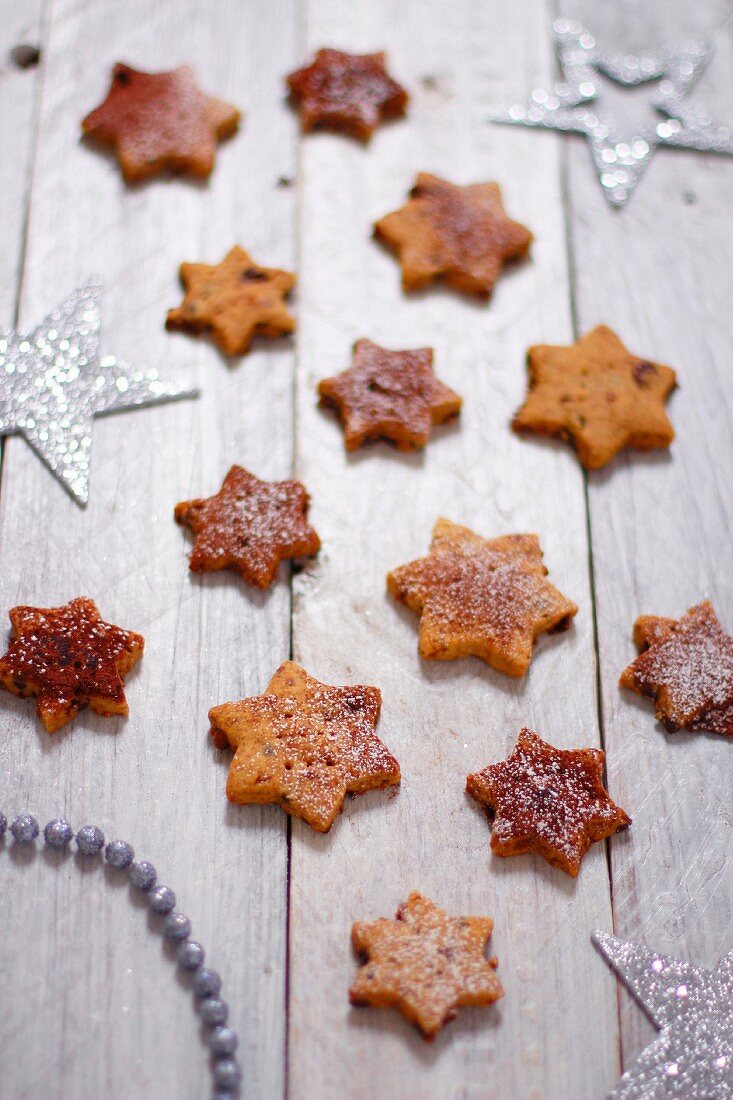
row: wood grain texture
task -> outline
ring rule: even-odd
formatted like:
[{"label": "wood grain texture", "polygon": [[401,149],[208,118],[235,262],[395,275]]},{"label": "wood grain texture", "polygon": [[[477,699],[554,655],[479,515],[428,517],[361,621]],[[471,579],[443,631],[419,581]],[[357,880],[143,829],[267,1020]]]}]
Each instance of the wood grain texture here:
[{"label": "wood grain texture", "polygon": [[[183,1],[154,7],[143,0],[117,5],[56,0],[49,27],[20,321],[31,326],[92,271],[104,276],[102,349],[203,388],[201,400],[97,420],[89,509],[82,513],[19,439],[9,441],[0,497],[0,609],[19,603],[53,604],[81,594],[94,597],[105,617],[146,636],[146,655],[128,683],[130,718],[124,723],[84,715],[52,739],[43,733],[30,702],[3,697],[0,760],[2,805],[7,813],[31,808],[42,821],[60,812],[77,826],[91,819],[154,861],[223,977],[233,1025],[241,1032],[246,1097],[269,1098],[283,1093],[287,827],[281,812],[269,808],[239,813],[224,800],[227,758],[209,747],[207,713],[209,706],[259,689],[289,650],[289,590],[286,576],[267,594],[252,594],[233,575],[194,579],[187,573],[187,537],[172,521],[176,501],[216,490],[229,465],[237,460],[263,477],[287,476],[291,463],[293,346],[266,344],[230,368],[207,343],[164,333],[165,310],[181,298],[176,271],[181,260],[218,260],[237,240],[263,262],[290,269],[295,259],[293,194],[275,183],[293,172],[294,122],[281,101],[281,74],[293,65],[295,16],[293,4]],[[54,1100],[205,1095],[211,1082],[192,1004],[143,907],[134,908],[113,874],[79,875],[72,863],[60,874],[41,855],[22,873],[14,856],[0,858],[3,924],[15,932],[0,948],[0,969],[15,1002],[0,1022],[3,1097]],[[191,61],[205,88],[243,107],[246,116],[241,134],[222,147],[209,185],[163,180],[129,190],[112,159],[79,141],[79,119],[106,94],[111,65],[119,59],[156,70]]]},{"label": "wood grain texture", "polygon": [[[636,353],[669,363],[678,370],[680,387],[669,404],[677,436],[669,455],[625,456],[589,479],[602,680],[603,719],[610,785],[635,819],[626,844],[612,847],[615,932],[704,966],[713,966],[733,943],[733,858],[730,845],[733,791],[730,740],[703,735],[666,734],[654,719],[651,705],[617,688],[618,675],[636,653],[631,641],[632,622],[642,613],[678,616],[705,597],[711,597],[727,630],[733,633],[733,577],[729,568],[733,510],[729,472],[733,458],[733,401],[730,384],[732,228],[730,214],[733,160],[673,150],[660,150],[625,210],[608,209],[581,141],[566,142],[578,327],[582,332],[599,322],[610,324]],[[609,48],[631,52],[691,37],[707,37],[715,27],[716,54],[694,95],[722,120],[733,121],[733,24],[719,25],[730,6],[717,3],[600,5],[568,0],[564,10],[584,22]],[[653,1033],[637,1006],[621,992],[623,1053],[627,1063]]]},{"label": "wood grain texture", "polygon": [[[378,1096],[383,1099],[602,1096],[617,1074],[616,995],[588,945],[589,930],[611,920],[604,846],[595,846],[575,883],[534,857],[502,861],[490,856],[488,823],[463,792],[466,773],[505,756],[525,722],[558,746],[597,745],[592,629],[582,477],[562,452],[517,440],[507,425],[524,389],[524,350],[532,341],[568,339],[571,330],[557,142],[486,124],[489,110],[550,76],[545,5],[453,3],[447,20],[442,3],[345,5],[323,1],[306,5],[304,54],[326,43],[360,52],[388,46],[390,68],[414,95],[408,120],[380,129],[367,151],[335,136],[316,135],[302,142],[300,237],[301,304],[298,348],[297,471],[313,494],[313,516],[325,544],[316,566],[295,580],[294,655],[312,674],[329,682],[364,682],[380,686],[385,699],[379,733],[403,765],[403,787],[394,797],[381,792],[352,800],[328,836],[318,836],[294,822],[291,859],[290,956],[290,1095],[292,1099]],[[426,552],[433,522],[441,513],[488,536],[517,531],[539,532],[553,580],[582,607],[571,633],[541,641],[526,681],[513,682],[476,661],[419,662],[415,616],[387,601],[385,572]],[[396,1013],[348,1008],[347,991],[356,967],[348,939],[352,920],[387,916],[416,887],[453,913],[491,914],[506,999],[490,1010],[465,1011],[428,1047]],[[461,183],[495,178],[504,185],[507,210],[537,232],[531,260],[504,275],[488,307],[439,290],[404,298],[395,260],[370,239],[371,221],[400,206],[417,170],[435,171]],[[363,335],[389,347],[435,346],[437,374],[466,399],[460,425],[437,430],[424,456],[403,457],[382,444],[345,458],[341,433],[332,415],[316,409],[315,384],[347,366],[352,342]]]}]

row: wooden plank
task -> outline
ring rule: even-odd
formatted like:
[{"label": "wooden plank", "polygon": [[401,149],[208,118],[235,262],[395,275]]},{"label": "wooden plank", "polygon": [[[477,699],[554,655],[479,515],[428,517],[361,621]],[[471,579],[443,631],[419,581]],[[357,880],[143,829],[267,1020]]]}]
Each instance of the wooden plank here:
[{"label": "wooden plank", "polygon": [[[402,763],[404,782],[395,798],[381,792],[353,800],[328,836],[318,836],[294,821],[291,860],[290,953],[290,1095],[293,1100],[370,1096],[393,1099],[601,1096],[618,1074],[616,994],[588,943],[590,928],[611,922],[605,849],[595,846],[575,883],[535,859],[491,860],[488,824],[463,793],[466,773],[505,756],[525,722],[560,746],[597,745],[592,628],[582,477],[566,454],[517,440],[507,424],[524,391],[524,349],[534,341],[566,341],[571,334],[558,142],[550,135],[533,136],[486,124],[488,112],[552,76],[545,5],[455,1],[448,17],[441,3],[347,5],[325,0],[306,4],[304,54],[327,43],[356,51],[388,48],[391,68],[414,94],[409,120],[382,129],[367,150],[327,134],[302,141],[300,240],[301,296],[297,413],[297,469],[313,496],[313,518],[325,545],[317,564],[295,583],[294,655],[312,674],[330,683],[359,682],[379,685],[385,695],[380,734]],[[553,580],[581,605],[572,633],[542,642],[526,682],[512,682],[477,662],[419,663],[414,616],[390,605],[384,590],[387,569],[425,553],[433,522],[441,513],[488,536],[515,531],[539,531]],[[353,919],[391,915],[412,888],[419,888],[454,913],[488,913],[496,919],[493,941],[507,998],[492,1011],[466,1010],[430,1048],[395,1014],[348,1008],[347,990],[355,970],[348,937]],[[408,300],[401,295],[396,262],[369,239],[372,219],[400,205],[417,170],[435,171],[459,182],[497,178],[504,186],[508,211],[537,231],[532,260],[503,278],[489,307],[438,290]],[[404,458],[381,446],[345,459],[339,428],[315,403],[315,381],[347,366],[352,341],[366,335],[389,347],[435,346],[438,374],[466,398],[460,427],[437,432],[425,455]]]},{"label": "wooden plank", "polygon": [[[176,269],[181,260],[218,260],[237,239],[264,263],[293,267],[294,194],[275,183],[294,170],[294,123],[281,98],[281,74],[294,64],[295,5],[267,0],[210,4],[197,0],[153,6],[143,0],[118,5],[56,0],[50,32],[20,322],[30,326],[93,270],[104,276],[102,347],[135,363],[157,365],[169,376],[202,386],[202,399],[97,421],[90,506],[81,513],[19,439],[10,441],[0,500],[0,609],[22,602],[52,605],[83,593],[96,599],[106,618],[146,635],[146,654],[129,683],[130,719],[116,723],[85,715],[53,739],[41,732],[30,703],[4,696],[0,752],[3,810],[33,809],[42,820],[62,812],[77,826],[88,820],[132,841],[173,888],[223,978],[233,1026],[240,1032],[245,1097],[276,1098],[283,1088],[287,828],[282,813],[274,808],[237,812],[224,801],[227,755],[213,752],[207,736],[209,706],[257,691],[289,650],[289,588],[284,579],[267,594],[252,594],[232,576],[192,580],[187,571],[187,540],[171,519],[175,501],[214,491],[234,460],[267,477],[287,476],[292,459],[292,348],[265,344],[231,370],[208,344],[164,333],[165,310],[181,298]],[[112,874],[98,878],[53,870],[39,857],[22,872],[16,860],[0,859],[3,924],[14,931],[0,946],[0,969],[13,997],[13,1010],[1,1014],[2,1095],[18,1098],[199,1097],[209,1090],[207,1058],[190,1000],[142,907],[134,908]],[[205,88],[245,108],[244,131],[222,149],[209,185],[164,180],[128,190],[111,159],[79,142],[79,120],[105,95],[110,67],[118,58],[155,70],[191,61]]]},{"label": "wooden plank", "polygon": [[[733,941],[733,865],[729,841],[733,789],[728,742],[712,736],[665,734],[654,720],[650,705],[619,691],[616,679],[635,653],[630,638],[633,621],[641,612],[677,616],[704,597],[711,597],[726,628],[733,631],[733,579],[728,567],[733,526],[729,472],[733,455],[733,402],[730,389],[730,272],[733,261],[733,235],[729,218],[733,163],[727,158],[660,150],[627,207],[621,212],[608,209],[581,141],[567,141],[578,328],[582,331],[601,321],[612,326],[635,352],[672,364],[679,372],[680,389],[669,405],[678,436],[669,455],[624,457],[589,480],[600,643],[603,713],[610,785],[635,819],[624,843],[612,847],[616,933],[712,967]],[[574,0],[563,6],[610,48],[631,52],[711,32],[725,9],[721,4],[605,6]],[[733,28],[729,23],[715,35],[716,55],[695,94],[719,117],[732,121]],[[621,995],[623,1052],[627,1063],[650,1037],[652,1029],[624,991]]]}]

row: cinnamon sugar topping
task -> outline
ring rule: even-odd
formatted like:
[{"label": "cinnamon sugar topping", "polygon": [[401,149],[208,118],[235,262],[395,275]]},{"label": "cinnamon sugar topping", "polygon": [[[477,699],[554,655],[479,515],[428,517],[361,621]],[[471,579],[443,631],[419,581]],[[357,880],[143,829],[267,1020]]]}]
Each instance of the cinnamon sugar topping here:
[{"label": "cinnamon sugar topping", "polygon": [[380,121],[403,116],[409,99],[405,89],[389,76],[385,63],[385,54],[381,52],[367,55],[355,55],[332,49],[321,49],[316,54],[313,63],[288,75],[288,84],[293,101],[299,105],[301,124],[304,131],[324,129],[345,133],[362,141],[368,141]]}]

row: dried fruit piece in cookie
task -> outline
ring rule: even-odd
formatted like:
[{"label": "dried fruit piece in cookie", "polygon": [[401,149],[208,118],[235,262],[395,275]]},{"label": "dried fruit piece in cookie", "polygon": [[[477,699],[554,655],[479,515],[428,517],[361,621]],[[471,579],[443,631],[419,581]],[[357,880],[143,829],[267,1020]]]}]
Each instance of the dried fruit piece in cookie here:
[{"label": "dried fruit piece in cookie", "polygon": [[467,792],[488,808],[493,816],[491,848],[499,856],[511,856],[536,851],[552,865],[575,877],[579,872],[581,861],[592,843],[606,838],[631,823],[630,817],[612,801],[602,781],[605,753],[594,749],[560,750],[543,741],[537,734],[526,728],[521,730],[514,750],[507,759],[468,776],[466,786]]},{"label": "dried fruit piece in cookie", "polygon": [[317,832],[327,832],[342,809],[346,792],[360,793],[401,782],[399,763],[374,733],[381,707],[380,689],[361,685],[337,687],[319,683],[297,664],[287,661],[274,674],[264,694],[214,707],[209,713],[212,738],[219,749],[228,746],[236,750],[229,772],[226,793],[230,802],[241,804],[278,804],[288,813],[303,819]]},{"label": "dried fruit piece in cookie", "polygon": [[244,355],[248,350],[254,336],[276,338],[294,332],[295,320],[287,309],[284,300],[295,284],[296,276],[283,270],[260,267],[243,248],[235,245],[220,264],[184,263],[179,267],[185,294],[181,305],[167,312],[166,327],[195,334],[209,332],[226,356]]},{"label": "dried fruit piece in cookie", "polygon": [[207,178],[214,167],[217,142],[236,132],[241,113],[228,103],[205,94],[198,88],[191,67],[183,66],[170,72],[152,73],[139,71],[119,62],[113,69],[111,86],[106,100],[82,121],[84,134],[113,149],[128,183],[141,181],[167,170]]},{"label": "dried fruit piece in cookie", "polygon": [[174,513],[175,520],[192,531],[197,538],[190,556],[190,569],[194,572],[208,572],[231,568],[256,588],[266,588],[275,580],[281,560],[316,554],[320,547],[320,538],[307,521],[309,495],[299,481],[266,482],[239,466],[233,465],[227,474],[218,493],[209,498],[195,499],[177,504]]},{"label": "dried fruit piece in cookie", "polygon": [[394,920],[384,918],[371,922],[356,922],[352,928],[352,941],[355,951],[365,959],[349,991],[351,1004],[396,1008],[419,1029],[426,1040],[432,1041],[445,1024],[456,1017],[458,1007],[488,1005],[503,997],[503,989],[495,973],[498,960],[484,956],[494,922],[489,917],[452,917],[419,892],[413,892],[398,909]]},{"label": "dried fruit piece in cookie", "polygon": [[429,556],[399,567],[388,574],[387,585],[392,596],[420,615],[419,652],[422,658],[453,659],[473,654],[500,671],[516,678],[524,675],[530,663],[535,639],[542,633],[565,631],[579,608],[545,579],[548,571],[543,564],[539,538],[533,534],[514,534],[488,540],[445,519],[439,519],[434,528]]},{"label": "dried fruit piece in cookie", "polygon": [[733,736],[733,637],[725,633],[710,602],[705,601],[688,610],[680,620],[650,616],[641,616],[634,625],[634,641],[641,654],[622,672],[620,685],[655,700],[655,716],[670,731],[685,730],[713,732]]},{"label": "dried fruit piece in cookie", "polygon": [[645,451],[669,446],[675,435],[664,407],[665,401],[676,385],[676,374],[670,367],[638,358],[630,353],[610,328],[599,325],[571,346],[536,345],[528,350],[529,387],[526,400],[513,419],[512,426],[517,433],[533,433],[561,438],[572,443],[583,466],[596,470],[608,464],[618,452],[627,447]]},{"label": "dried fruit piece in cookie", "polygon": [[0,660],[0,686],[19,696],[36,695],[38,713],[46,730],[52,734],[71,720],[87,704],[93,712],[105,716],[128,714],[123,678],[142,655],[144,646],[143,637],[103,621],[92,599],[78,598],[58,608],[14,607],[9,613],[12,629],[10,646]]},{"label": "dried fruit piece in cookie", "polygon": [[346,450],[354,450],[366,442],[382,438],[392,441],[400,451],[424,447],[428,440],[431,428],[458,414],[463,399],[436,378],[432,367],[433,353],[432,348],[398,351],[387,350],[367,339],[360,339],[354,344],[353,366],[336,376],[322,380],[318,386],[321,403],[337,409],[343,424]]},{"label": "dried fruit piece in cookie", "polygon": [[290,74],[287,79],[291,99],[298,104],[302,129],[307,132],[317,129],[326,129],[347,134],[364,142],[369,140],[380,121],[404,116],[409,97],[404,88],[390,77],[386,69],[386,55],[382,52],[364,55],[355,55],[332,49],[320,49],[309,65]]},{"label": "dried fruit piece in cookie", "polygon": [[397,253],[401,264],[403,290],[410,291],[422,289],[440,277],[455,290],[483,296],[489,296],[505,262],[526,256],[533,236],[526,227],[509,219],[504,211],[499,185],[493,182],[460,186],[426,173],[420,173],[411,191],[407,205],[377,221],[374,228],[375,236]]}]

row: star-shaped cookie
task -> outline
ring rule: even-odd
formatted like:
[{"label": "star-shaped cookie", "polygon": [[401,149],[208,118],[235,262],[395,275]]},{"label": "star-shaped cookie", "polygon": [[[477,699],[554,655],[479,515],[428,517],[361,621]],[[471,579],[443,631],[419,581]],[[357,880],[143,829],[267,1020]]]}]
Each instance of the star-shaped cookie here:
[{"label": "star-shaped cookie", "polygon": [[336,376],[322,380],[318,386],[321,404],[336,408],[343,423],[346,450],[354,450],[366,442],[382,438],[392,441],[400,451],[424,447],[428,440],[431,428],[458,414],[463,399],[436,378],[433,369],[433,352],[431,348],[397,351],[385,349],[367,339],[360,339],[354,344],[353,366]]},{"label": "star-shaped cookie", "polygon": [[82,128],[85,135],[114,150],[127,182],[140,182],[165,170],[208,178],[214,166],[217,142],[236,132],[241,113],[228,103],[203,93],[197,85],[191,67],[183,66],[169,72],[149,73],[136,70],[119,62],[114,66],[110,90],[104,102],[83,119]]},{"label": "star-shaped cookie", "polygon": [[365,959],[349,991],[351,1004],[396,1008],[419,1029],[425,1039],[432,1042],[445,1024],[456,1017],[458,1007],[489,1005],[503,996],[503,989],[495,973],[498,960],[484,956],[494,922],[489,917],[452,917],[419,892],[413,892],[398,909],[394,920],[384,918],[371,922],[356,922],[352,928],[353,949]]},{"label": "star-shaped cookie", "polygon": [[634,625],[634,641],[641,654],[622,672],[620,685],[654,700],[656,717],[669,731],[686,730],[711,732],[733,736],[733,637],[725,633],[710,602],[705,601],[688,610],[680,620],[651,616],[641,616]]},{"label": "star-shaped cookie", "polygon": [[542,551],[536,534],[514,534],[488,540],[445,519],[439,519],[434,528],[429,556],[399,567],[388,574],[387,583],[390,595],[420,615],[419,652],[422,658],[452,659],[473,655],[511,677],[522,677],[530,664],[535,639],[542,633],[565,631],[579,608],[545,579],[548,572],[542,561]]},{"label": "star-shaped cookie", "polygon": [[183,263],[180,267],[180,275],[185,293],[181,306],[168,310],[165,327],[195,334],[203,332],[209,333],[226,356],[244,355],[249,349],[254,336],[276,338],[294,332],[295,320],[287,309],[284,300],[295,285],[296,276],[288,272],[259,266],[244,249],[235,245],[219,264]]},{"label": "star-shaped cookie", "polygon": [[302,129],[307,132],[317,129],[326,129],[346,134],[364,142],[368,142],[380,121],[404,116],[409,97],[404,88],[389,76],[386,67],[386,55],[382,52],[364,55],[355,55],[332,49],[320,49],[309,65],[290,74],[287,79],[292,101],[298,104]]},{"label": "star-shaped cookie", "polygon": [[560,750],[543,741],[537,734],[526,728],[521,730],[514,750],[508,758],[467,777],[466,790],[477,800],[488,807],[493,817],[491,848],[499,856],[510,856],[536,851],[551,864],[573,877],[577,876],[583,858],[592,843],[604,839],[632,822],[630,817],[612,801],[602,781],[605,753],[594,749]]},{"label": "star-shaped cookie", "polygon": [[274,674],[264,694],[212,708],[209,714],[212,738],[219,749],[228,746],[236,750],[229,772],[226,790],[228,801],[240,804],[279,804],[287,813],[303,819],[317,832],[327,832],[341,811],[347,792],[360,793],[401,782],[399,764],[374,733],[381,707],[380,689],[361,685],[337,687],[320,683],[294,662],[286,661]]},{"label": "star-shaped cookie", "polygon": [[94,601],[84,598],[77,598],[58,608],[14,607],[9,613],[12,629],[10,646],[0,660],[0,686],[20,697],[36,696],[38,713],[47,732],[54,733],[74,718],[87,704],[93,712],[105,716],[128,714],[123,678],[142,655],[144,646],[143,637],[103,621]]},{"label": "star-shaped cookie", "polygon": [[526,256],[533,236],[526,227],[509,219],[504,211],[499,185],[493,182],[459,186],[427,173],[419,173],[406,205],[375,222],[374,235],[397,253],[401,264],[403,290],[410,291],[422,289],[439,278],[456,290],[486,297],[490,295],[505,262]]},{"label": "star-shaped cookie", "polygon": [[664,408],[665,401],[676,385],[676,374],[670,367],[639,358],[630,353],[610,328],[600,324],[571,346],[537,345],[528,350],[529,387],[526,400],[513,419],[512,426],[518,433],[533,433],[561,438],[572,443],[583,466],[596,470],[608,464],[620,450],[628,447],[643,451],[669,447],[675,434]]},{"label": "star-shaped cookie", "polygon": [[174,513],[175,520],[192,531],[197,538],[190,556],[190,569],[194,572],[208,572],[231,568],[256,588],[266,588],[275,580],[280,562],[285,559],[313,555],[320,549],[320,538],[307,521],[309,496],[299,481],[266,482],[239,466],[233,465],[227,474],[218,493],[211,497],[182,502],[176,505]]}]

